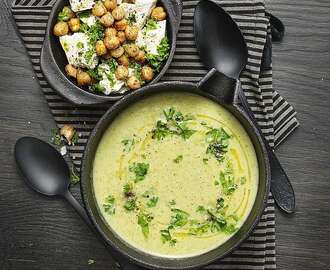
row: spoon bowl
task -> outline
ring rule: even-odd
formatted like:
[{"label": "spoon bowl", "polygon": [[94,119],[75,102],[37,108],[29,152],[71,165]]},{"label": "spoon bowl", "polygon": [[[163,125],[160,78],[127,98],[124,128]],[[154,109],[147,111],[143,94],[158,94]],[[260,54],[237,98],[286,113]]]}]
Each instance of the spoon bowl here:
[{"label": "spoon bowl", "polygon": [[200,56],[205,66],[209,69],[215,68],[222,73],[231,78],[237,79],[247,63],[247,57],[248,53],[246,44],[243,36],[236,24],[228,13],[227,13],[214,2],[205,0],[199,2],[196,7],[194,17],[194,28],[195,42]]},{"label": "spoon bowl", "polygon": [[59,152],[54,148],[48,144],[36,138],[28,137],[21,137],[16,143],[14,151],[16,162],[28,185],[36,191],[47,196],[63,195],[68,191],[70,175],[69,167]]}]

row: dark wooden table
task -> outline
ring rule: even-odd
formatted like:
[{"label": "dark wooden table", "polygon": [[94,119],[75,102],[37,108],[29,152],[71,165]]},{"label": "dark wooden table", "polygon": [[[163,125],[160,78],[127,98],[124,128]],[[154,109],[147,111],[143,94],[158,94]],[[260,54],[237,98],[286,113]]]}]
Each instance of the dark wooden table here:
[{"label": "dark wooden table", "polygon": [[[330,0],[275,0],[267,2],[269,9],[284,20],[287,30],[284,42],[279,45],[274,45],[274,86],[297,110],[301,126],[277,151],[279,157],[294,185],[297,201],[297,212],[291,217],[276,212],[277,262],[278,269],[330,269],[330,151]],[[23,135],[31,135],[48,140],[54,122],[33,73],[31,65],[21,42],[14,30],[9,9],[11,0],[2,0],[0,4],[0,192],[0,270],[41,270],[116,269],[113,261],[103,245],[69,206],[62,199],[54,200],[42,197],[29,189],[17,173],[13,157],[13,147],[16,140]],[[79,198],[79,189],[75,186],[74,193]],[[88,259],[95,260],[94,264],[88,265]]]}]

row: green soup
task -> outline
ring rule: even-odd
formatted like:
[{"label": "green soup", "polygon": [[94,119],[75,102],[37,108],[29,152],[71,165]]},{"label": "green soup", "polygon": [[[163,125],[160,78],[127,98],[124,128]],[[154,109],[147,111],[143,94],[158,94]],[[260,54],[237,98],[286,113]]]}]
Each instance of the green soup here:
[{"label": "green soup", "polygon": [[105,133],[98,147],[93,166],[93,183],[95,195],[99,209],[106,222],[118,236],[134,247],[154,255],[166,257],[188,257],[201,254],[217,247],[234,235],[244,222],[251,210],[256,196],[258,184],[258,166],[254,147],[246,132],[239,122],[225,108],[203,97],[191,94],[175,92],[151,96],[132,105],[118,116]]}]

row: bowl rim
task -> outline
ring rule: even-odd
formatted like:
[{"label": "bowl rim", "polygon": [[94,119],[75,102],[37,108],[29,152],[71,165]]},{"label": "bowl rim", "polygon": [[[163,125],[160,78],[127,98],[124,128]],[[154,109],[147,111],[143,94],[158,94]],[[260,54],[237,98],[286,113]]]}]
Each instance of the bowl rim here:
[{"label": "bowl rim", "polygon": [[[58,65],[52,47],[56,45],[51,40],[53,26],[56,21],[56,17],[59,11],[66,3],[68,4],[69,0],[57,0],[53,7],[48,18],[45,38],[41,49],[40,62],[41,70],[45,78],[51,87],[60,95],[71,102],[76,105],[91,105],[102,104],[116,101],[127,95],[130,91],[120,94],[103,95],[94,93],[77,86],[65,73]],[[170,38],[171,48],[168,58],[154,79],[138,89],[140,89],[158,82],[163,76],[168,69],[173,59],[176,47],[176,41],[178,28],[181,20],[181,15],[177,16],[174,10],[176,7],[174,3],[176,3],[180,6],[182,5],[180,0],[173,0],[169,1],[163,0],[156,0],[168,11],[167,28],[167,34]]]},{"label": "bowl rim", "polygon": [[[270,167],[266,148],[261,136],[243,109],[237,104],[227,105],[220,102],[211,95],[202,91],[197,88],[196,84],[184,82],[173,82],[158,83],[132,93],[126,96],[109,109],[103,116],[93,130],[88,140],[83,156],[81,170],[81,191],[84,204],[88,215],[98,232],[110,247],[116,251],[122,254],[132,262],[144,267],[152,269],[158,268],[161,269],[194,269],[204,266],[224,257],[237,248],[251,233],[259,221],[267,204],[270,187]],[[148,262],[143,258],[154,256],[137,249],[124,242],[119,236],[119,240],[132,250],[138,250],[139,256],[135,256],[124,251],[110,240],[102,226],[96,218],[92,207],[97,207],[95,198],[91,201],[95,205],[91,206],[90,199],[90,194],[94,192],[90,186],[92,181],[91,179],[92,165],[90,159],[94,159],[96,149],[104,133],[118,115],[132,104],[150,95],[157,94],[163,92],[176,92],[172,89],[168,90],[168,87],[182,88],[186,87],[191,89],[180,91],[199,95],[214,101],[229,110],[241,124],[247,132],[256,149],[256,143],[260,152],[259,157],[256,151],[260,173],[261,168],[259,164],[263,164],[262,169],[264,172],[264,180],[260,181],[260,174],[259,179],[257,196],[252,209],[247,218],[240,228],[233,236],[220,246],[210,251],[197,256],[174,259],[158,256],[159,261],[166,261],[170,264],[166,266],[166,262],[161,265]],[[214,254],[227,243],[235,241],[228,249],[219,255]],[[245,121],[244,125],[233,112],[234,109]],[[244,226],[248,226],[243,233],[238,234]],[[179,266],[181,260],[186,260],[185,265]],[[197,262],[193,259],[204,257],[204,259]],[[165,91],[159,90],[157,91],[153,88],[165,88]],[[108,230],[113,231],[110,233],[117,234],[108,225]],[[213,253],[212,258],[206,258],[209,253]],[[247,124],[251,131],[247,131]],[[259,195],[259,201],[257,206],[257,198]],[[255,213],[252,213],[256,207]],[[250,220],[252,215],[255,216]],[[264,190],[260,195],[261,190]]]}]

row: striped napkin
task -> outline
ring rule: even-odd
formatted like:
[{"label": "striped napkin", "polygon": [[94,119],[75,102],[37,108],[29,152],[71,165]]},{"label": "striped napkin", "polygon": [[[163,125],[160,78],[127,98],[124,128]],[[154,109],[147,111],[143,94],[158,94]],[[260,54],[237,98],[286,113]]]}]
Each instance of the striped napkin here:
[{"label": "striped napkin", "polygon": [[[269,20],[265,13],[264,0],[230,0],[217,2],[230,13],[239,26],[247,42],[249,53],[248,63],[240,78],[244,92],[263,132],[270,144],[274,147],[281,143],[284,139],[298,127],[299,123],[295,117],[296,111],[272,88],[272,69],[271,65],[265,68],[262,64],[262,57],[266,39],[270,34]],[[59,128],[65,124],[72,124],[79,133],[80,137],[77,144],[69,148],[69,153],[78,170],[80,169],[82,155],[89,135],[99,118],[105,113],[107,106],[103,105],[84,107],[76,107],[63,99],[49,86],[41,71],[39,59],[49,13],[56,0],[14,0],[12,7],[12,12],[23,41],[32,62],[33,67],[51,111]],[[259,223],[249,238],[235,251],[224,259],[204,268],[206,269],[276,269],[275,244],[275,226],[274,201],[270,193],[267,206]],[[177,48],[172,64],[162,80],[166,81],[175,80],[194,82],[199,81],[207,72],[201,63],[195,47],[193,33],[193,18],[194,8],[198,1],[192,0],[183,0],[183,15],[177,39]]]}]

